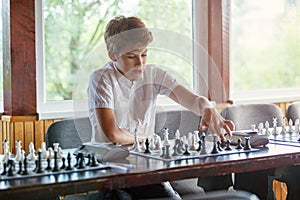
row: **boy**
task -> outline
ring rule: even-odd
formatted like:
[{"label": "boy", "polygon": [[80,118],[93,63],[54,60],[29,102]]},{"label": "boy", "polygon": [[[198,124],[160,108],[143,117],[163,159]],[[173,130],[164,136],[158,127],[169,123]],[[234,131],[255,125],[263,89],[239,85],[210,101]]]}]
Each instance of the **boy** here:
[{"label": "boy", "polygon": [[229,136],[234,128],[234,124],[228,120],[224,120],[218,112],[205,97],[195,95],[179,83],[169,74],[155,65],[146,65],[147,51],[147,47],[153,39],[151,32],[147,29],[145,25],[139,18],[119,16],[111,20],[107,25],[104,36],[110,61],[103,67],[93,72],[90,77],[90,81],[88,91],[89,115],[93,130],[92,141],[103,142],[113,142],[125,145],[134,143],[134,132],[137,131],[140,139],[151,137],[154,133],[155,112],[156,100],[158,95],[165,95],[200,116],[202,116],[200,125],[203,129],[208,128],[210,132],[218,134],[223,141],[224,139],[221,129],[225,130]]}]

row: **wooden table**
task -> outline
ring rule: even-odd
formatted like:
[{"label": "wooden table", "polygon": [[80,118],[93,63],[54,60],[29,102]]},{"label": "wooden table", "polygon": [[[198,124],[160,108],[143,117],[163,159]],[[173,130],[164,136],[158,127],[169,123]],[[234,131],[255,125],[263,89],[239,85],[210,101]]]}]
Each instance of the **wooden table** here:
[{"label": "wooden table", "polygon": [[82,173],[60,174],[56,176],[52,175],[12,180],[0,181],[0,199],[39,199],[55,197],[59,195],[65,195],[100,190],[107,190],[159,183],[165,181],[170,181],[188,178],[203,176],[219,175],[231,173],[246,172],[271,168],[291,165],[300,163],[300,151],[299,147],[276,144],[269,144],[259,151],[247,153],[208,157],[200,159],[189,159],[178,162],[173,161],[169,162],[133,155],[131,155],[127,158],[127,162],[135,166],[130,172],[125,172],[121,170],[113,169],[107,169]]}]

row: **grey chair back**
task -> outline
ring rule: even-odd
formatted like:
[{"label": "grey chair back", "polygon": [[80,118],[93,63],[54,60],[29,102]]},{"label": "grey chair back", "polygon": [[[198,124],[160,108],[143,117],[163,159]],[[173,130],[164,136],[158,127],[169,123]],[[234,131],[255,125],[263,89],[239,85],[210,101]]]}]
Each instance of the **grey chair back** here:
[{"label": "grey chair back", "polygon": [[[85,117],[86,118],[65,119],[55,122],[51,124],[46,132],[46,147],[52,147],[53,143],[59,143],[61,148],[76,148],[83,144],[81,143],[87,142],[91,140],[92,130],[89,118]],[[178,128],[182,135],[195,130],[198,130],[199,123],[201,118],[190,111],[184,110],[180,110],[178,111],[171,111],[159,112],[156,114],[155,129],[155,133],[158,133],[161,137],[164,130],[164,128],[168,128],[170,133],[169,137],[170,139],[174,138],[175,133]]]},{"label": "grey chair back", "polygon": [[55,143],[59,143],[61,148],[65,149],[68,148],[76,148],[83,144],[81,143],[87,142],[91,140],[92,130],[89,118],[85,117],[86,118],[66,119],[61,120],[53,123],[49,126],[46,132],[46,146],[48,147],[52,147],[54,142]]},{"label": "grey chair back", "polygon": [[296,119],[300,119],[300,101],[296,102],[294,102],[287,107],[286,113],[286,117],[288,120],[291,119],[293,120],[293,123]]},{"label": "grey chair back", "polygon": [[199,129],[199,125],[201,117],[198,116],[192,112],[187,110],[178,110],[174,111],[171,111],[157,112],[155,122],[155,133],[159,135],[163,138],[164,129],[167,128],[169,129],[169,137],[170,139],[174,138],[176,130],[178,129],[182,135],[180,136],[185,135],[189,132],[192,132]]},{"label": "grey chair back", "polygon": [[250,129],[252,124],[258,125],[259,123],[263,123],[264,125],[267,120],[272,128],[273,124],[273,118],[275,117],[277,118],[278,126],[280,123],[284,116],[281,110],[277,105],[273,104],[269,103],[271,104],[246,104],[232,105],[227,107],[222,110],[221,114],[225,119],[232,120],[235,124],[235,129],[238,130],[243,130]]}]

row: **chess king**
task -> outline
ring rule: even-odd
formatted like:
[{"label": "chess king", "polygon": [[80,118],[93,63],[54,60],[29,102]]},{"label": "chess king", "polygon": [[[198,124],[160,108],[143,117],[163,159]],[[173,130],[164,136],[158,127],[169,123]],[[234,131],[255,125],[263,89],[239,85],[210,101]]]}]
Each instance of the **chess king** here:
[{"label": "chess king", "polygon": [[[148,46],[153,41],[153,35],[140,18],[132,17],[117,16],[107,24],[104,36],[108,54],[110,61],[100,68],[91,73],[87,93],[88,94],[89,116],[93,130],[92,135],[92,141],[103,142],[113,142],[125,145],[134,144],[134,133],[136,129],[140,141],[152,137],[154,133],[155,111],[157,96],[162,95],[166,96],[190,110],[201,117],[200,127],[204,129],[208,128],[211,133],[217,133],[222,140],[225,139],[221,131],[223,128],[229,136],[234,128],[234,124],[230,121],[224,119],[212,105],[207,98],[195,94],[187,89],[166,71],[156,64],[147,64]],[[135,198],[153,198],[155,193],[160,197],[164,197],[170,195],[177,196],[174,192],[166,192],[166,188],[170,188],[170,184],[165,183],[158,185],[128,189],[127,192]]]}]

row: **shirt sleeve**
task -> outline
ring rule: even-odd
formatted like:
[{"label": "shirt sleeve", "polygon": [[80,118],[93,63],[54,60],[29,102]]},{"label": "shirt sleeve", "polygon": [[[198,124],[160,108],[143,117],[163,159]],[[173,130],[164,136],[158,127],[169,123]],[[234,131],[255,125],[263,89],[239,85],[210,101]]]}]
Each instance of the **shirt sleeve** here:
[{"label": "shirt sleeve", "polygon": [[170,94],[174,89],[176,87],[179,85],[179,82],[172,76],[166,71],[162,69],[158,68],[156,68],[156,82],[159,83],[159,94],[169,96]]},{"label": "shirt sleeve", "polygon": [[113,87],[111,81],[109,77],[105,75],[105,70],[103,71],[99,71],[93,72],[90,77],[90,80],[88,88],[88,101],[89,109],[102,108],[114,108],[114,103],[113,105],[114,100],[112,88]]}]

